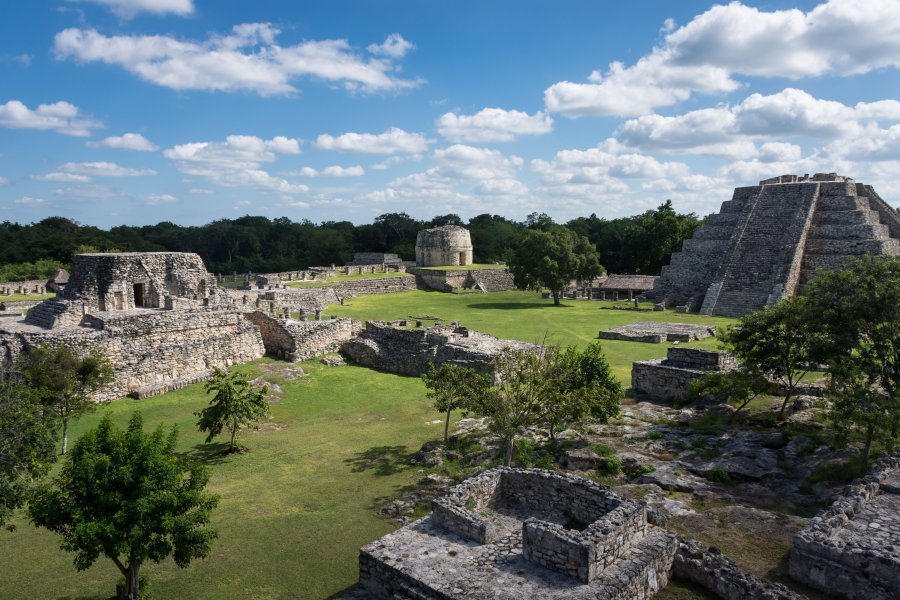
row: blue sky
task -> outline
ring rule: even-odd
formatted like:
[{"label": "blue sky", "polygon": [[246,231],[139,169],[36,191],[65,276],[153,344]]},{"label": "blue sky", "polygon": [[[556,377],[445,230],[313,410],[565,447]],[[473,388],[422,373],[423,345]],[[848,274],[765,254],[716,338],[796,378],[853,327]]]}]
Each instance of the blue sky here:
[{"label": "blue sky", "polygon": [[6,0],[0,28],[0,219],[26,223],[57,214],[102,227],[170,221],[192,225],[247,214],[327,221],[371,222],[379,213],[404,211],[419,219],[454,212],[466,218],[486,212],[519,219],[532,212],[545,212],[560,221],[593,213],[609,218],[642,212],[670,198],[681,212],[713,213],[735,187],[783,173],[838,172],[873,185],[890,204],[900,205],[900,0],[832,0],[825,2],[749,2],[720,5],[688,1],[327,1],[317,2],[209,0]]}]

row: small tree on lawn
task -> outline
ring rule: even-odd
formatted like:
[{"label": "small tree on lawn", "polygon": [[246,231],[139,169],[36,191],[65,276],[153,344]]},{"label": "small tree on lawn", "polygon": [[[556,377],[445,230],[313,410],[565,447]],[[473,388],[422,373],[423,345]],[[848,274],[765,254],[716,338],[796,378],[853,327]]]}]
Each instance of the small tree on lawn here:
[{"label": "small tree on lawn", "polygon": [[758,372],[748,369],[745,365],[732,370],[721,372],[708,372],[702,377],[691,382],[686,393],[687,400],[694,400],[707,396],[712,396],[718,401],[735,407],[732,419],[751,402],[761,395],[772,391],[772,384]]},{"label": "small tree on lawn", "polygon": [[725,348],[731,352],[751,370],[757,372],[784,387],[785,395],[779,413],[779,419],[783,419],[786,406],[799,384],[814,367],[813,355],[819,335],[816,330],[807,327],[806,297],[792,297],[781,300],[771,307],[746,315],[737,324],[726,329],[720,336]]},{"label": "small tree on lawn", "polygon": [[21,383],[4,379],[0,374],[0,527],[14,528],[9,522],[12,512],[23,505],[34,478],[44,475],[56,458],[55,449],[58,422],[53,414],[45,410],[40,401],[32,389]]},{"label": "small tree on lawn", "polygon": [[208,443],[225,429],[230,435],[229,453],[237,450],[236,442],[238,431],[243,426],[258,428],[257,421],[270,415],[268,402],[265,397],[268,390],[267,385],[260,388],[253,385],[242,375],[235,372],[228,372],[215,368],[213,377],[206,384],[207,393],[215,392],[209,406],[194,414],[199,417],[198,424],[198,431],[209,433],[205,441]]},{"label": "small tree on lawn", "polygon": [[110,382],[113,376],[112,368],[108,360],[95,349],[83,355],[70,346],[63,344],[57,345],[41,344],[20,355],[16,364],[18,371],[22,373],[29,386],[36,390],[42,401],[62,422],[62,436],[61,455],[67,452],[67,438],[69,421],[95,409],[97,404],[91,399],[92,395]]},{"label": "small tree on lawn", "polygon": [[141,415],[135,412],[125,430],[116,428],[107,414],[96,428],[85,433],[75,444],[59,474],[52,482],[39,486],[29,504],[28,514],[35,526],[44,527],[62,536],[61,549],[75,553],[74,564],[77,570],[86,570],[102,555],[113,561],[125,578],[125,584],[119,591],[119,600],[139,600],[140,567],[148,560],[159,562],[171,555],[179,567],[186,567],[193,559],[207,556],[216,533],[208,528],[211,513],[219,498],[204,491],[209,477],[201,465],[184,460],[175,454],[177,427],[166,432],[161,424],[153,433],[144,433]]},{"label": "small tree on lawn", "polygon": [[833,427],[844,440],[852,428],[859,428],[863,430],[864,442],[861,465],[861,475],[867,471],[873,440],[880,439],[891,445],[892,439],[892,427],[897,411],[897,400],[890,397],[886,391],[873,384],[865,372],[858,368],[834,374],[826,393],[831,403],[829,414]]},{"label": "small tree on lawn", "polygon": [[491,384],[491,379],[488,375],[480,373],[471,368],[444,362],[437,369],[431,362],[426,373],[422,376],[427,390],[427,397],[434,401],[435,409],[445,414],[445,424],[443,441],[445,448],[448,442],[449,424],[452,410],[465,408],[473,398],[486,393]]},{"label": "small tree on lawn", "polygon": [[516,287],[523,290],[529,289],[538,290],[545,288],[549,289],[555,305],[559,305],[563,290],[569,285],[572,280],[587,281],[595,278],[604,273],[598,252],[588,239],[564,227],[554,226],[547,230],[534,229],[526,231],[516,248],[509,265]]}]

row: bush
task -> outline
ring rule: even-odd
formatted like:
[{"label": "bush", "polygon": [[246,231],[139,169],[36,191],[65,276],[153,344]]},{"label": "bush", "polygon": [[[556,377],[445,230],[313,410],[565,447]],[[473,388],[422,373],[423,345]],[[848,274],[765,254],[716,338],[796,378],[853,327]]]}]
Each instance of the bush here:
[{"label": "bush", "polygon": [[728,473],[724,468],[720,467],[716,467],[705,474],[706,479],[713,482],[722,483],[726,483],[730,481],[730,477]]},{"label": "bush", "polygon": [[642,475],[653,472],[656,470],[654,466],[649,464],[644,465],[640,465],[630,469],[626,469],[625,472],[626,476],[630,479],[634,479]]},{"label": "bush", "polygon": [[606,456],[606,458],[604,466],[597,470],[606,475],[616,475],[622,472],[622,459],[616,455]]}]

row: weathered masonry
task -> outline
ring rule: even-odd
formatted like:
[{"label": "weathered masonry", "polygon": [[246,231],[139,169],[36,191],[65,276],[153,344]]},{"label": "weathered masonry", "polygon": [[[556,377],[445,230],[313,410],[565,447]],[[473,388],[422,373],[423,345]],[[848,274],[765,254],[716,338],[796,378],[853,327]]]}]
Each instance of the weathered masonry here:
[{"label": "weathered masonry", "polygon": [[453,225],[446,225],[435,228],[418,231],[415,250],[416,254],[416,266],[420,267],[443,266],[463,266],[473,264],[473,250],[469,231],[462,227]]},{"label": "weathered masonry", "polygon": [[880,459],[870,474],[850,485],[833,505],[812,519],[806,527],[795,535],[789,563],[789,572],[793,578],[813,587],[850,600],[888,600],[900,597],[900,453]]},{"label": "weathered masonry", "polygon": [[773,304],[782,298],[800,293],[817,269],[840,268],[851,255],[900,255],[900,216],[868,185],[832,173],[807,176],[786,175],[763,181],[757,186],[736,188],[732,200],[723,203],[719,213],[710,216],[706,224],[696,231],[693,238],[684,241],[681,252],[675,252],[647,297],[686,307],[704,314],[737,317]]},{"label": "weathered masonry", "polygon": [[667,358],[641,361],[635,361],[632,366],[632,389],[636,394],[662,399],[682,398],[692,380],[702,378],[708,371],[727,371],[733,369],[737,363],[730,353],[683,347],[672,347],[667,350]]}]

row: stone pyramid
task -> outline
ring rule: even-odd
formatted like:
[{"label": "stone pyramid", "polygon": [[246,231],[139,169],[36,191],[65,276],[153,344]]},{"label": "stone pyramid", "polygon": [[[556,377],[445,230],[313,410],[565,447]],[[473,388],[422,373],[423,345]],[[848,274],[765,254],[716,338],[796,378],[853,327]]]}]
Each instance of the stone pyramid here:
[{"label": "stone pyramid", "polygon": [[800,293],[818,268],[830,269],[842,266],[851,255],[900,255],[900,215],[869,186],[830,172],[811,176],[786,175],[762,181],[758,186],[736,188],[732,199],[723,203],[719,213],[710,216],[704,225],[696,230],[693,238],[685,240],[681,251],[673,253],[669,265],[664,267],[652,290],[645,296],[705,314],[737,317],[773,304],[782,298]]}]

